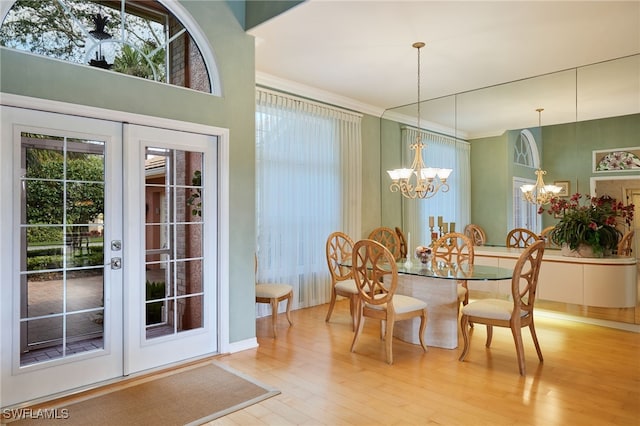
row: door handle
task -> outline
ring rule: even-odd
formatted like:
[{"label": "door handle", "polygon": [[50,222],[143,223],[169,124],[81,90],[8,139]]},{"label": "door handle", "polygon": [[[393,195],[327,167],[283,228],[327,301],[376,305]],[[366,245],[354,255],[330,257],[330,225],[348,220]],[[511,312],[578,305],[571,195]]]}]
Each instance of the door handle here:
[{"label": "door handle", "polygon": [[121,269],[122,265],[122,259],[119,257],[113,257],[115,258],[111,258],[111,263],[110,261],[111,268],[112,270],[116,270]]}]

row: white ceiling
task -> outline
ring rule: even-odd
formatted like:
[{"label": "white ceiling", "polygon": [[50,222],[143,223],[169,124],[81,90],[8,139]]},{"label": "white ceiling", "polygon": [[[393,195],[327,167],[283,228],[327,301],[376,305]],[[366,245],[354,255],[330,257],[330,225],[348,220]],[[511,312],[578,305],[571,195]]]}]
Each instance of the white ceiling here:
[{"label": "white ceiling", "polygon": [[[556,75],[514,84],[519,89],[506,91],[503,87],[491,88],[492,100],[476,92],[434,102],[439,108],[423,108],[422,118],[445,128],[456,127],[459,136],[474,137],[498,133],[507,128],[530,127],[538,123],[537,107],[545,108],[542,118],[544,124],[640,112],[640,59],[636,55],[613,71],[580,73],[576,84],[577,67],[640,54],[640,1],[443,1],[309,0],[250,30],[256,38],[256,82],[375,115],[382,115],[385,110],[415,102],[417,98],[417,51],[411,45],[418,40],[428,44],[421,50],[422,100],[433,99],[564,70],[570,70]],[[602,102],[594,102],[593,95],[613,92],[617,94],[607,102],[615,111],[588,112],[595,103],[603,110]]]}]

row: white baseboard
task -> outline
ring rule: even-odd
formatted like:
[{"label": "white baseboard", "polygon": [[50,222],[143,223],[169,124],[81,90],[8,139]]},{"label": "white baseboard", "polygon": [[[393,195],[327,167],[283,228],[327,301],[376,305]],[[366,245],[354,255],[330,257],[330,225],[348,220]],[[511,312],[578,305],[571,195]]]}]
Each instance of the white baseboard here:
[{"label": "white baseboard", "polygon": [[242,351],[250,349],[254,349],[258,347],[257,337],[252,338],[236,342],[230,342],[228,345],[228,352],[233,353]]}]

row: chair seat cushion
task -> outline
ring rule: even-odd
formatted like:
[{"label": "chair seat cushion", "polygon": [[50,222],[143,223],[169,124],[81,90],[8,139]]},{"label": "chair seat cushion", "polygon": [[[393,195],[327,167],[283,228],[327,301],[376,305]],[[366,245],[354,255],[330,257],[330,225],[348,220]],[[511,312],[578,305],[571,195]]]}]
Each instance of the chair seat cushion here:
[{"label": "chair seat cushion", "polygon": [[292,286],[287,284],[268,284],[264,283],[262,284],[256,284],[255,289],[256,297],[267,298],[278,298],[286,295],[292,291]]},{"label": "chair seat cushion", "polygon": [[[396,294],[393,297],[393,304],[396,314],[404,313],[422,309],[426,308],[427,304],[421,300],[408,296]],[[386,304],[376,305],[366,303],[367,307],[378,310],[386,310]]]},{"label": "chair seat cushion", "polygon": [[[499,299],[485,299],[472,302],[462,308],[462,314],[471,316],[503,320],[510,320],[514,305],[513,302]],[[522,311],[521,316],[525,316],[528,312]]]},{"label": "chair seat cushion", "polygon": [[359,293],[358,292],[357,286],[354,279],[348,279],[346,280],[337,282],[335,285],[335,289],[339,291],[355,294]]}]

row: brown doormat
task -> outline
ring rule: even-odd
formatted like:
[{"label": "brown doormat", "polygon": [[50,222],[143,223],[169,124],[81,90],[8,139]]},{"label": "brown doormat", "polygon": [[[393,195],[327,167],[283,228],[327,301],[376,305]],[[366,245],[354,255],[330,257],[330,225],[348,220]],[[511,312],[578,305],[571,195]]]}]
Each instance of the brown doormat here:
[{"label": "brown doormat", "polygon": [[166,376],[128,387],[82,401],[49,409],[25,409],[21,411],[21,420],[10,422],[11,426],[36,425],[111,425],[200,425],[281,393],[223,365],[211,362],[202,366],[198,366]]}]

